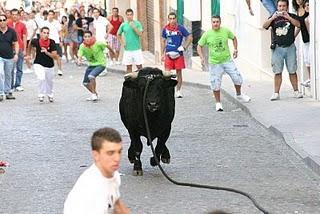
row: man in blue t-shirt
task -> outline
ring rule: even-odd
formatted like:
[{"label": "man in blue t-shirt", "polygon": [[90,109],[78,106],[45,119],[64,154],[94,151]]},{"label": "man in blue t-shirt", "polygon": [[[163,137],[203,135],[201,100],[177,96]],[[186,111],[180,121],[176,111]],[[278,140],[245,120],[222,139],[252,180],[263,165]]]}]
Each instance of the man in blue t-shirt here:
[{"label": "man in blue t-shirt", "polygon": [[[182,98],[183,96],[181,92],[182,78],[182,69],[185,68],[185,64],[184,60],[183,51],[185,51],[192,41],[192,36],[187,30],[184,26],[178,24],[176,18],[176,14],[172,11],[168,16],[169,23],[163,28],[162,33],[161,46],[164,48],[162,52],[162,59],[165,64],[165,70],[168,71],[175,69],[176,70],[177,80],[178,81],[176,94],[177,98]],[[184,37],[186,40],[184,44],[182,44]]]}]

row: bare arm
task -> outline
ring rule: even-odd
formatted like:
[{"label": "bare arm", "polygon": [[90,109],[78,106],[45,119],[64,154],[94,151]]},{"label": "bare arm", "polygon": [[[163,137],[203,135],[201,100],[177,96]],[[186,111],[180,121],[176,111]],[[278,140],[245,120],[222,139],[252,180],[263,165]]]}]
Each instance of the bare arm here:
[{"label": "bare arm", "polygon": [[162,47],[161,54],[161,60],[165,61],[164,60],[166,45],[166,39],[165,38],[161,38],[161,42],[160,40],[161,44],[161,49]]},{"label": "bare arm", "polygon": [[233,54],[233,58],[237,58],[238,55],[238,51],[237,47],[238,49],[238,44],[236,36],[234,36],[233,42],[234,50]]},{"label": "bare arm", "polygon": [[114,28],[112,24],[110,22],[107,26],[107,30],[108,28],[107,33],[107,34],[111,34],[110,33],[113,29]]},{"label": "bare arm", "polygon": [[310,25],[309,18],[308,16],[305,20],[305,24],[308,32],[310,35]]},{"label": "bare arm", "polygon": [[201,60],[201,64],[204,65],[205,64],[203,52],[203,47],[198,44],[197,47],[197,52]]},{"label": "bare arm", "polygon": [[284,14],[282,16],[289,20],[291,24],[292,24],[296,27],[300,28],[300,24],[299,20],[297,20],[293,18],[290,16],[289,15],[287,12],[284,12]]},{"label": "bare arm", "polygon": [[263,25],[263,28],[268,29],[271,25],[271,24],[277,16],[275,12]]},{"label": "bare arm", "polygon": [[253,17],[254,14],[251,7],[251,0],[246,0],[246,1],[248,8],[249,11],[251,16],[252,15]]},{"label": "bare arm", "polygon": [[130,25],[137,35],[140,37],[142,36],[142,31],[141,31],[138,29],[136,27],[133,21],[129,23],[131,24]]},{"label": "bare arm", "polygon": [[117,214],[128,214],[130,213],[129,209],[125,206],[124,201],[123,203],[120,199],[116,201],[114,209],[114,213]]},{"label": "bare arm", "polygon": [[186,40],[184,45],[183,46],[185,50],[186,50],[193,40],[192,34],[189,34],[189,35]]}]

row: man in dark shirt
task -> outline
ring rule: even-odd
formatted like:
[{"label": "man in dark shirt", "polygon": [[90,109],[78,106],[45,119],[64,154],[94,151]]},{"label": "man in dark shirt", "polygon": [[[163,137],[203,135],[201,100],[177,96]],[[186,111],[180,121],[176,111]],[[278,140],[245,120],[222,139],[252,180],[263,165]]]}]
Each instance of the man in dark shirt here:
[{"label": "man in dark shirt", "polygon": [[80,45],[83,41],[83,37],[84,31],[88,31],[90,23],[94,21],[94,18],[90,17],[85,17],[85,10],[84,9],[80,10],[80,16],[76,21],[76,23],[78,31],[78,41]]},{"label": "man in dark shirt", "polygon": [[0,14],[0,102],[4,100],[4,96],[7,99],[15,99],[11,92],[12,75],[11,75],[14,64],[18,60],[19,46],[16,33],[13,29],[7,26],[7,19],[6,15],[2,14]]},{"label": "man in dark shirt", "polygon": [[274,50],[272,50],[272,67],[274,74],[274,92],[270,99],[272,101],[281,99],[279,93],[282,81],[282,73],[284,66],[284,61],[286,64],[286,66],[289,73],[289,77],[294,91],[294,98],[303,98],[302,94],[298,91],[298,81],[296,72],[297,68],[297,63],[296,48],[294,43],[295,39],[294,32],[295,34],[295,27],[300,27],[300,23],[297,19],[297,16],[288,12],[288,0],[277,0],[277,11],[264,23],[263,28],[268,29],[271,25],[274,36],[274,41],[276,45]]},{"label": "man in dark shirt", "polygon": [[53,89],[54,67],[54,59],[58,58],[56,46],[54,40],[49,39],[49,27],[42,27],[40,33],[40,39],[33,39],[30,46],[28,48],[28,58],[30,58],[30,54],[31,52],[32,46],[36,48],[36,56],[34,62],[34,67],[35,73],[40,82],[39,85],[39,93],[38,97],[40,102],[44,102],[44,96],[48,96],[49,102],[53,102]]}]

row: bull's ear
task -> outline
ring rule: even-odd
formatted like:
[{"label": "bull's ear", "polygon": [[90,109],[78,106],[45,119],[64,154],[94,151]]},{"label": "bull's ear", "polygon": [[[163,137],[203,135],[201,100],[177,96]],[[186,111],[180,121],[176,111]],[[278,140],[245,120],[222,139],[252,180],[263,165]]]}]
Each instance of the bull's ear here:
[{"label": "bull's ear", "polygon": [[165,80],[163,86],[165,87],[163,88],[175,87],[177,84],[177,80],[171,79],[167,80]]},{"label": "bull's ear", "polygon": [[138,88],[138,84],[136,80],[125,80],[123,84],[123,87],[130,88]]}]

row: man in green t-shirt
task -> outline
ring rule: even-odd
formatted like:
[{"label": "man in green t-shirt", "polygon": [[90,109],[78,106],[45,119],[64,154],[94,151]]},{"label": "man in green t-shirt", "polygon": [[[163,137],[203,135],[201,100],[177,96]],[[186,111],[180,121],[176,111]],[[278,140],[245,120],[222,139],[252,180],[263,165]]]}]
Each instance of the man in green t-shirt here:
[{"label": "man in green t-shirt", "polygon": [[221,82],[223,74],[226,73],[229,75],[233,82],[236,90],[236,97],[239,101],[244,102],[248,102],[251,100],[249,96],[241,93],[241,85],[243,81],[240,73],[232,59],[231,56],[228,44],[228,40],[231,39],[234,47],[233,58],[236,58],[238,53],[237,48],[237,40],[233,33],[228,29],[224,27],[221,27],[221,20],[220,16],[212,16],[212,29],[207,31],[203,34],[198,42],[197,51],[200,57],[202,65],[205,65],[203,52],[202,47],[207,45],[209,50],[209,74],[210,82],[216,102],[216,111],[223,111],[222,105],[220,101],[220,94]]},{"label": "man in green t-shirt", "polygon": [[[140,38],[142,35],[143,31],[142,26],[140,22],[136,20],[133,20],[133,10],[131,9],[127,9],[126,11],[126,15],[127,21],[123,22],[120,26],[117,33],[119,41],[121,42],[121,44],[124,48],[123,59],[122,63],[127,66],[127,73],[133,72],[132,71],[132,65],[135,64],[139,70],[140,69],[141,69],[144,61],[141,49],[141,43]],[[123,33],[124,39],[122,36]]]},{"label": "man in green t-shirt", "polygon": [[111,53],[113,53],[113,51],[111,47],[107,44],[102,42],[96,41],[94,37],[92,37],[92,32],[90,31],[85,31],[84,34],[83,39],[83,43],[80,45],[78,53],[78,64],[81,64],[82,58],[82,56],[86,58],[89,66],[88,67],[85,72],[83,82],[84,86],[91,92],[91,96],[86,100],[91,101],[97,101],[98,99],[98,95],[96,91],[96,83],[95,79],[99,74],[105,70],[106,60],[104,52],[105,48],[108,48]]}]

